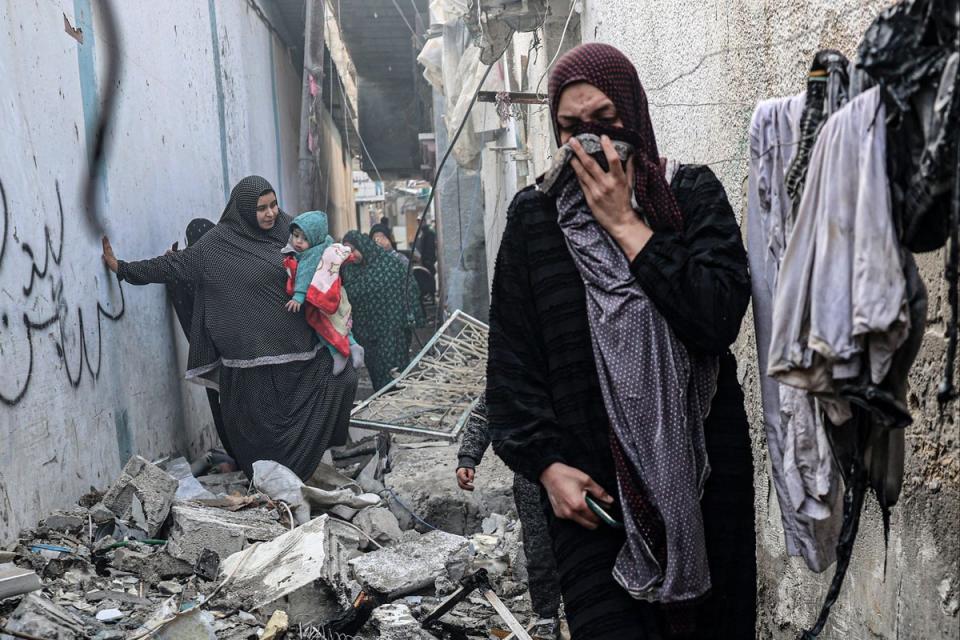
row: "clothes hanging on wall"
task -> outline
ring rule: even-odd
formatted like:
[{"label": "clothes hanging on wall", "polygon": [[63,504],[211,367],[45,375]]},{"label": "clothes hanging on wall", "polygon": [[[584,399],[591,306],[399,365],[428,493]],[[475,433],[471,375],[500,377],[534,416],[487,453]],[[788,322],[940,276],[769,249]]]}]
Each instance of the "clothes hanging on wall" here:
[{"label": "clothes hanging on wall", "polygon": [[[813,62],[805,95],[762,102],[753,115],[747,225],[764,414],[774,482],[782,512],[788,552],[800,552],[812,570],[823,570],[835,557],[837,566],[818,619],[803,639],[819,635],[839,594],[852,555],[866,490],[872,487],[882,511],[886,539],[892,506],[899,500],[904,475],[905,429],[913,422],[906,403],[909,372],[918,354],[926,331],[927,293],[910,251],[931,251],[950,241],[946,271],[951,314],[947,324],[947,371],[937,399],[952,400],[960,253],[960,143],[960,6],[933,0],[905,0],[884,11],[867,33],[859,49],[859,63],[849,70],[838,52],[821,51]],[[816,543],[836,540],[836,549],[817,557]],[[833,537],[819,535],[828,523]]]},{"label": "clothes hanging on wall", "polygon": [[[781,261],[786,248],[793,206],[784,180],[797,150],[802,112],[806,103],[806,93],[791,97],[767,100],[759,104],[752,117],[750,132],[750,170],[748,187],[747,242],[751,271],[752,296],[764,422],[771,465],[771,475],[779,503],[788,555],[802,557],[811,571],[822,572],[833,563],[842,516],[842,490],[825,435],[812,418],[813,401],[806,392],[781,384],[766,374],[771,331],[773,296]],[[807,492],[802,469],[821,482]]]}]

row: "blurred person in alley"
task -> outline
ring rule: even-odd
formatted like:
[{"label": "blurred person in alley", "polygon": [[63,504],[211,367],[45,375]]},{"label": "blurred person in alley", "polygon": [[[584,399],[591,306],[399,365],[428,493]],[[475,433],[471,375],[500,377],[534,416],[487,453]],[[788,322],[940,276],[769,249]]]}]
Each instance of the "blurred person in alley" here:
[{"label": "blurred person in alley", "polygon": [[195,288],[186,379],[219,390],[226,437],[238,465],[249,476],[257,460],[273,460],[282,463],[306,481],[313,475],[327,447],[345,443],[357,382],[357,372],[351,367],[335,378],[331,354],[318,340],[302,314],[287,313],[286,278],[281,249],[286,245],[291,218],[279,208],[274,188],[262,177],[250,176],[240,181],[234,188],[218,224],[185,249],[148,260],[129,262],[117,260],[109,239],[103,238],[103,261],[121,280],[134,284],[192,282]]},{"label": "blurred person in alley", "polygon": [[356,230],[346,233],[342,242],[353,250],[356,260],[342,268],[341,278],[352,305],[354,337],[365,350],[366,365],[375,392],[393,380],[392,372],[404,370],[410,361],[410,347],[414,329],[425,325],[424,314],[416,281],[401,262],[390,255],[368,236]]},{"label": "blurred person in alley", "polygon": [[[517,473],[541,486],[567,616],[574,640],[687,638],[736,640],[754,637],[756,572],[751,443],[735,361],[730,351],[749,301],[750,276],[738,226],[722,185],[708,167],[664,162],[659,156],[644,92],[633,64],[614,47],[592,42],[566,53],[550,72],[549,97],[560,162],[541,180],[558,184],[559,192],[529,187],[519,192],[511,204],[493,278],[486,399],[490,433],[496,453]],[[680,399],[704,395],[707,417],[687,411]],[[681,387],[699,371],[706,387]],[[691,446],[667,448],[659,443],[685,438]],[[625,162],[617,149],[633,150]],[[700,361],[713,363],[712,368],[696,369]],[[642,316],[634,314],[637,304],[646,305]],[[688,517],[673,516],[681,506]]]},{"label": "blurred person in alley", "polygon": [[[556,565],[548,533],[546,520],[542,508],[539,484],[531,482],[519,474],[514,474],[513,494],[521,527],[521,531],[528,578],[528,587],[533,611],[539,618],[530,631],[531,635],[546,640],[559,639],[560,588]],[[476,471],[490,443],[485,404],[482,397],[465,426],[458,454],[456,476],[459,487],[466,491],[475,491]]]},{"label": "blurred person in alley", "polygon": [[400,261],[404,268],[407,268],[409,264],[409,258],[405,255],[397,250],[388,226],[381,223],[372,227],[369,233],[369,237],[382,249],[388,254]]}]

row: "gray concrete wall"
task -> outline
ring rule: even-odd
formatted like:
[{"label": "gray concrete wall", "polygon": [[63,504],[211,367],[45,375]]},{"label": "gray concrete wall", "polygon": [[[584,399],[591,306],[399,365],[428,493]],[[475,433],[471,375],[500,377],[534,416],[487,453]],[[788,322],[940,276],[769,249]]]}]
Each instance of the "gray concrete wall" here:
[{"label": "gray concrete wall", "polygon": [[[104,61],[117,45],[103,38],[100,16],[91,16],[91,0],[46,0],[36,3],[0,3],[0,77],[4,82],[0,94],[0,180],[3,196],[0,236],[0,543],[54,508],[67,506],[91,486],[105,487],[132,453],[155,457],[174,452],[195,454],[216,441],[203,391],[182,381],[184,346],[162,286],[120,288],[101,264],[99,240],[84,227],[80,196],[90,128],[96,120],[97,82],[104,77]],[[135,259],[157,256],[182,235],[187,222],[196,216],[218,219],[231,185],[245,174],[259,173],[271,181],[291,210],[299,205],[297,171],[301,75],[282,44],[245,2],[181,0],[144,6],[138,3],[114,2],[123,43],[123,69],[113,127],[113,144],[104,179],[106,222],[120,258]],[[64,31],[64,15],[84,32],[82,45]],[[224,95],[224,121],[218,107],[218,72]],[[348,167],[342,191],[351,195]]]},{"label": "gray concrete wall", "polygon": [[[647,91],[661,154],[689,162],[710,163],[723,181],[739,213],[743,211],[748,152],[747,127],[754,107],[759,99],[801,92],[808,63],[818,49],[832,46],[852,56],[865,29],[887,2],[883,0],[809,0],[791,3],[745,0],[654,2],[631,0],[587,0],[582,25],[582,41],[600,40],[618,46],[634,60]],[[946,309],[940,253],[920,257],[922,272],[930,294],[929,325],[923,351],[912,372],[910,400],[916,423],[908,430],[905,492],[894,511],[889,546],[885,549],[879,513],[870,495],[850,571],[823,638],[843,639],[892,638],[960,638],[958,618],[958,501],[960,497],[960,461],[957,404],[941,417],[934,398],[944,362],[943,317]],[[750,322],[746,321],[737,350],[748,403],[755,451],[759,575],[759,638],[794,639],[805,625],[813,623],[833,571],[814,576],[799,559],[786,557],[777,503],[770,486],[760,408],[755,349]]]}]

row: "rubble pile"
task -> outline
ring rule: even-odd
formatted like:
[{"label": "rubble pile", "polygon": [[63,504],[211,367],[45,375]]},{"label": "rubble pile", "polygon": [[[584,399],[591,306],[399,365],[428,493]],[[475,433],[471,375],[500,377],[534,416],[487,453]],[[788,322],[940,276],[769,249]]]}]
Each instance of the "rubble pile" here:
[{"label": "rubble pile", "polygon": [[[0,640],[19,638],[122,640],[170,640],[314,638],[352,638],[398,640],[505,638],[509,628],[481,592],[461,589],[479,569],[513,616],[524,625],[531,621],[519,524],[512,517],[507,472],[490,470],[486,489],[455,501],[451,452],[443,443],[395,444],[381,434],[333,451],[333,465],[323,465],[306,484],[277,462],[258,462],[251,482],[242,472],[195,477],[183,458],[153,462],[134,456],[106,492],[86,495],[75,508],[53,513],[0,551]],[[427,631],[420,623],[457,589],[464,593]],[[481,512],[494,505],[507,516]]]}]

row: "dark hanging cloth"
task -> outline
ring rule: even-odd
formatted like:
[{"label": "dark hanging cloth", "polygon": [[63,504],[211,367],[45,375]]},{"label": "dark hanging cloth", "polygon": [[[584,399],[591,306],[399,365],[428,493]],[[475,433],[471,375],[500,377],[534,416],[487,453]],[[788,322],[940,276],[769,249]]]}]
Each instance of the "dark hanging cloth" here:
[{"label": "dark hanging cloth", "polygon": [[358,379],[353,369],[334,378],[332,356],[321,347],[303,315],[285,311],[287,276],[280,251],[285,246],[291,217],[281,211],[271,230],[260,230],[255,216],[258,197],[275,191],[265,179],[255,175],[238,182],[218,224],[191,247],[173,254],[138,262],[120,262],[119,278],[135,283],[190,281],[197,287],[192,319],[187,379],[209,386],[219,386],[222,412],[230,445],[241,468],[250,475],[254,460],[277,460],[305,479],[313,473],[326,447],[341,443],[345,436]]},{"label": "dark hanging cloth", "polygon": [[[191,332],[192,317],[195,300],[195,284],[189,280],[166,284],[169,299],[174,307],[175,314],[185,336],[189,340]],[[231,449],[228,436],[224,426],[220,405],[219,393],[215,389],[207,387],[206,393],[217,433],[223,447],[227,454],[232,458]],[[200,217],[189,222],[186,231],[187,247],[193,246],[204,234],[216,225],[211,221]]]},{"label": "dark hanging cloth", "polygon": [[[551,462],[563,462],[587,473],[610,493],[617,487],[609,439],[609,427],[591,344],[584,285],[560,229],[555,201],[530,187],[518,193],[510,207],[493,282],[487,388],[489,425],[495,451],[512,469],[534,482]],[[721,356],[717,392],[704,428],[712,471],[701,502],[713,590],[698,615],[709,621],[698,638],[754,638],[756,561],[753,512],[752,453],[735,360],[727,349],[736,337],[749,300],[750,282],[739,227],[720,182],[707,167],[684,166],[670,184],[684,219],[683,232],[656,232],[631,265],[635,278],[688,349]],[[625,539],[608,528],[590,532],[571,522],[555,519],[547,509],[566,611],[575,631],[592,638],[657,638],[661,615],[653,605],[631,599],[612,577],[613,564]]]},{"label": "dark hanging cloth", "polygon": [[828,118],[849,100],[849,60],[838,51],[828,49],[817,53],[809,71],[804,109],[801,118],[797,151],[785,178],[785,185],[796,212],[803,194],[810,157],[822,126]]},{"label": "dark hanging cloth", "polygon": [[938,400],[943,404],[955,398],[954,375],[958,330],[958,283],[960,275],[960,140],[960,30],[956,1],[904,0],[886,9],[869,28],[859,48],[859,67],[883,88],[887,110],[888,168],[892,204],[904,246],[914,252],[932,251],[943,247],[950,239],[945,268],[950,312],[947,324],[948,345],[943,381],[938,392]]},{"label": "dark hanging cloth", "polygon": [[341,271],[342,282],[352,305],[354,337],[365,350],[366,365],[375,391],[385,386],[393,379],[390,372],[403,369],[410,363],[410,344],[413,329],[425,324],[418,286],[414,278],[408,276],[407,268],[399,261],[385,252],[368,236],[356,231],[349,231],[342,241],[359,250],[363,260],[344,265]]}]

